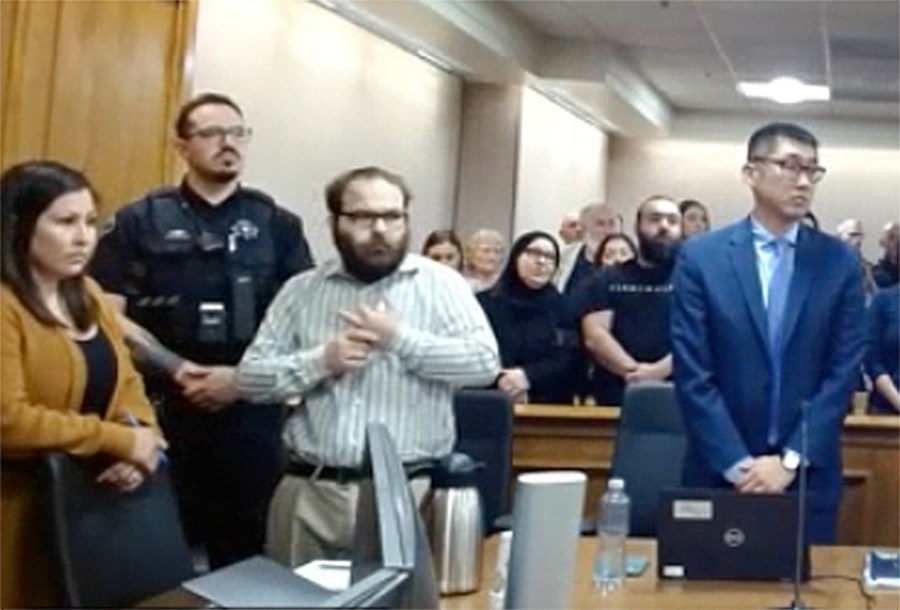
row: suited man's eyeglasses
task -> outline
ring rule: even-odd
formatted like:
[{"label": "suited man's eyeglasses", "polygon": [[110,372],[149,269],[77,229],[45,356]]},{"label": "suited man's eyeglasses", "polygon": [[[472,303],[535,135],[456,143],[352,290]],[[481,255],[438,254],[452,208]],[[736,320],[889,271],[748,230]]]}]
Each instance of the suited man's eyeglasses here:
[{"label": "suited man's eyeglasses", "polygon": [[809,165],[801,163],[791,159],[778,159],[766,157],[753,157],[749,160],[753,162],[762,162],[771,164],[778,168],[780,173],[793,181],[799,180],[801,174],[805,174],[811,183],[818,183],[824,176],[826,172],[826,168],[816,165]]}]

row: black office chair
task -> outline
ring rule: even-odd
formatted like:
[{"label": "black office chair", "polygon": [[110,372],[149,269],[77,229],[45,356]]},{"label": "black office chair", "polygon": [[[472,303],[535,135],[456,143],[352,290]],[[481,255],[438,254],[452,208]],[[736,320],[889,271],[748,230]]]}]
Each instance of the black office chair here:
[{"label": "black office chair", "polygon": [[676,401],[673,384],[667,382],[644,382],[629,385],[625,392],[616,436],[610,476],[624,478],[627,492],[631,500],[631,536],[655,536],[657,509],[660,491],[666,488],[680,486],[686,445],[686,439],[680,411]]},{"label": "black office chair", "polygon": [[509,527],[509,484],[512,472],[512,445],[513,407],[508,394],[498,390],[461,389],[454,396],[454,411],[456,422],[457,438],[454,451],[467,454],[476,461],[485,464],[476,474],[477,485],[482,499],[486,535]]},{"label": "black office chair", "polygon": [[41,475],[52,555],[58,561],[54,572],[61,596],[61,605],[72,607],[127,607],[147,597],[175,587],[194,575],[191,552],[185,540],[168,474],[164,466],[133,493],[122,493],[96,483],[95,479],[105,465],[93,460],[80,460],[63,453],[53,453],[45,458]]}]

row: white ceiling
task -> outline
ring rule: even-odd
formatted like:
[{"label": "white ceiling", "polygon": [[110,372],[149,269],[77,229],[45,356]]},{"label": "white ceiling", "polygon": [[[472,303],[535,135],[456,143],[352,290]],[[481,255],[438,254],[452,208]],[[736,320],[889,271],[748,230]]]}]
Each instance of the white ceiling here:
[{"label": "white ceiling", "polygon": [[900,117],[900,5],[897,0],[673,0],[502,0],[501,4],[539,38],[576,48],[610,47],[624,66],[641,78],[675,110],[772,111],[774,103],[745,100],[734,89],[738,80],[768,80],[779,75],[791,75],[811,84],[829,84],[833,100],[789,107],[792,114],[849,118],[876,118],[896,120]]}]

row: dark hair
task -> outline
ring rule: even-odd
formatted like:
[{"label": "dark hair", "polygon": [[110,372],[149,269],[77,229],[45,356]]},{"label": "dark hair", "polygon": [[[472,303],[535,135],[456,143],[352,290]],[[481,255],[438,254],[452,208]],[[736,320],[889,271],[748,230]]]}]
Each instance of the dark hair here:
[{"label": "dark hair", "polygon": [[752,134],[748,142],[747,157],[748,162],[764,153],[760,149],[765,146],[770,147],[779,137],[806,144],[817,150],[818,142],[814,135],[804,128],[796,124],[784,122],[772,122],[758,129]]},{"label": "dark hair", "polygon": [[678,207],[682,214],[684,214],[688,211],[693,208],[697,208],[701,210],[708,216],[708,211],[706,207],[700,202],[696,200],[690,199],[686,199],[679,202]]},{"label": "dark hair", "polygon": [[[675,203],[674,199],[666,195],[657,194],[649,197],[642,201],[638,206],[635,219],[636,224],[640,223],[644,207],[651,202],[661,200],[670,202]],[[679,211],[680,213],[680,206]]]},{"label": "dark hair", "polygon": [[179,110],[174,126],[176,135],[181,138],[187,137],[190,124],[190,116],[194,110],[202,106],[209,105],[224,105],[230,107],[243,118],[243,112],[236,102],[227,96],[219,93],[206,92],[196,96],[184,104]]},{"label": "dark hair", "polygon": [[422,248],[422,254],[427,256],[429,249],[437,245],[448,243],[455,247],[459,254],[459,262],[457,266],[460,272],[463,268],[464,252],[461,241],[453,230],[438,230],[430,232],[424,241]]},{"label": "dark hair", "polygon": [[342,210],[344,192],[349,184],[354,181],[360,179],[372,180],[381,179],[399,188],[403,197],[403,206],[405,210],[412,198],[411,193],[403,180],[399,175],[379,167],[369,166],[350,170],[333,179],[326,187],[325,196],[327,208],[331,214],[338,215]]},{"label": "dark hair", "polygon": [[692,209],[698,209],[702,211],[706,221],[706,230],[709,230],[710,226],[709,213],[706,207],[699,201],[691,199],[686,199],[677,204],[682,215],[682,227],[683,225],[684,216]]},{"label": "dark hair", "polygon": [[615,240],[620,240],[625,241],[635,258],[638,258],[638,250],[634,242],[631,237],[624,233],[613,233],[606,236],[600,243],[595,254],[593,264],[596,266],[602,266],[603,253],[608,243]]},{"label": "dark hair", "polygon": [[[28,257],[35,227],[40,216],[61,196],[86,189],[93,195],[94,191],[84,175],[78,171],[55,161],[30,161],[8,168],[0,178],[0,244],[2,248],[2,282],[10,288],[29,311],[40,321],[49,325],[62,325],[62,321],[51,313],[39,296],[34,282]],[[96,311],[84,287],[84,275],[73,277],[60,281],[60,294],[77,328],[82,331],[88,330],[96,318]]]}]

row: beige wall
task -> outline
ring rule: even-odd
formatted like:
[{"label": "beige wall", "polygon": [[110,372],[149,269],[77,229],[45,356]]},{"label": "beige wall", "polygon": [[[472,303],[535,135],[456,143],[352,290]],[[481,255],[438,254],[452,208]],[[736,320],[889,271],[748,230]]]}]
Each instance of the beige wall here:
[{"label": "beige wall", "polygon": [[492,228],[507,237],[511,234],[516,191],[516,172],[522,98],[521,87],[480,83],[468,83],[464,86],[462,139],[458,183],[458,193],[455,226],[462,238],[481,228]]},{"label": "beige wall", "polygon": [[274,195],[281,204],[302,215],[317,260],[333,255],[322,194],[325,184],[343,170],[362,165],[380,165],[403,174],[415,195],[411,209],[414,249],[429,230],[451,226],[459,149],[461,81],[321,8],[305,2],[282,0],[216,0],[200,3],[194,79],[194,92],[217,90],[233,96],[242,106],[255,134],[249,151],[246,181]]},{"label": "beige wall", "polygon": [[[746,155],[746,141],[752,131],[773,118],[691,113],[677,116],[669,138],[657,140],[632,140],[614,139],[610,146],[608,189],[610,200],[626,211],[626,227],[631,228],[634,209],[643,198],[656,193],[669,194],[678,199],[691,197],[704,202],[710,210],[714,226],[720,226],[747,213],[751,205],[749,192],[740,179],[739,171]],[[894,122],[836,121],[796,119],[796,122],[810,129],[820,141],[820,162],[829,172],[818,188],[813,210],[824,229],[830,232],[845,217],[861,218],[868,233],[863,249],[869,258],[878,258],[880,251],[877,245],[878,232],[885,222],[900,217],[900,150],[898,146],[898,124]]]},{"label": "beige wall", "polygon": [[514,222],[514,235],[538,228],[555,235],[562,215],[569,211],[576,211],[589,202],[605,199],[606,189],[607,136],[597,128],[575,116],[530,88],[524,88],[523,92]]}]

